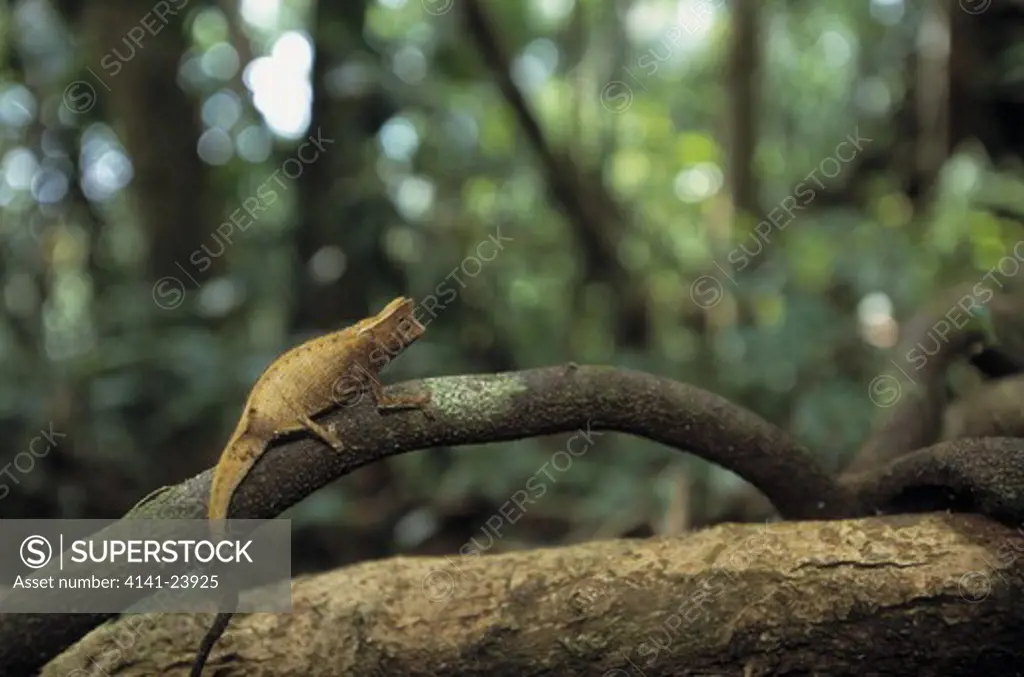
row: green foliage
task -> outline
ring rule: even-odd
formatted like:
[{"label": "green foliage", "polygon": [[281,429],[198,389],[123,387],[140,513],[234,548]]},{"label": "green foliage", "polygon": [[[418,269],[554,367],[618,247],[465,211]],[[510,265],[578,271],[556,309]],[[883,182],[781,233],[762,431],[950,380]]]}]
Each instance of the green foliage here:
[{"label": "green foliage", "polygon": [[[185,23],[194,60],[185,94],[199,107],[228,92],[239,103],[238,120],[223,132],[237,143],[247,125],[272,139],[270,156],[254,161],[236,152],[212,169],[208,195],[174,194],[176,201],[209,201],[208,223],[180,225],[194,249],[219,246],[215,230],[293,154],[302,136],[276,133],[236,75],[220,79],[201,65],[247,35],[255,57],[266,58],[285,31],[302,26],[316,37],[321,63],[316,123],[338,139],[321,161],[279,188],[280,196],[170,311],[156,306],[147,260],[154,225],[140,221],[139,201],[177,186],[139,184],[148,169],[139,157],[130,190],[112,188],[109,199],[90,199],[65,191],[54,206],[38,202],[46,161],[65,172],[115,172],[74,149],[86,139],[123,158],[123,148],[96,139],[127,133],[102,105],[88,119],[61,112],[63,89],[83,65],[55,66],[33,81],[9,44],[0,89],[3,155],[0,350],[0,420],[8,430],[4,464],[50,415],[75,430],[74,453],[112,460],[140,491],[212,464],[235,419],[248,387],[274,354],[313,332],[349,322],[398,293],[443,299],[425,339],[388,370],[387,379],[546,365],[573,360],[632,366],[713,390],[788,429],[833,466],[854,449],[878,415],[866,385],[885,369],[884,342],[867,340],[858,304],[870,293],[886,293],[898,321],[948,283],[980,279],[1020,239],[1021,222],[992,213],[993,205],[1023,210],[1019,180],[967,144],[945,162],[926,203],[908,194],[897,114],[906,105],[916,11],[884,25],[859,3],[765,3],[760,20],[765,37],[755,146],[750,150],[761,213],[732,215],[729,209],[729,16],[722,11],[693,31],[678,28],[686,3],[564,2],[484,3],[514,59],[513,71],[550,142],[600,180],[623,206],[623,220],[594,235],[565,214],[546,171],[454,11],[433,15],[424,9],[444,3],[388,1],[310,11],[306,3],[284,3],[280,17],[251,25],[211,7],[198,10]],[[563,517],[594,528],[633,510],[652,520],[662,505],[651,497],[652,477],[679,460],[673,452],[627,436],[609,435],[549,489]],[[483,495],[499,505],[540,469],[563,442],[547,439],[407,455],[391,462],[397,492],[413,504]],[[758,229],[859,129],[875,162],[846,161],[791,218],[758,236]],[[626,279],[647,303],[649,336],[642,346],[618,341]],[[320,497],[295,510],[296,519],[350,518],[362,504]],[[705,275],[718,276],[724,297],[711,309],[695,305],[690,286]],[[605,237],[619,271],[591,269],[584,241]],[[13,91],[28,82],[38,109],[30,124],[15,124]],[[727,476],[691,459],[681,463],[693,477],[726,486]],[[45,146],[60,133],[63,156],[47,161]],[[736,266],[737,247],[757,252],[749,268]],[[490,258],[489,238],[499,231],[511,239]],[[95,69],[97,56],[82,52],[75,58]],[[601,205],[592,187],[583,188],[585,202]],[[17,53],[23,61],[41,58],[27,46]],[[151,135],[163,134],[159,119],[152,119]]]}]

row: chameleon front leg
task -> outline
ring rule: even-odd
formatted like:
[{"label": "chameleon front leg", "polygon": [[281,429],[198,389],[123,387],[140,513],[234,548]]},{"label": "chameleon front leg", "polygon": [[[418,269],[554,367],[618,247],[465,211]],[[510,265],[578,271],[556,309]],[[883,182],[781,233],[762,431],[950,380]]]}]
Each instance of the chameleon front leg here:
[{"label": "chameleon front leg", "polygon": [[[369,379],[369,390],[378,410],[384,411],[420,409],[431,399],[429,393],[413,395],[393,395],[385,394],[383,387],[377,379]],[[339,435],[335,424],[331,423],[326,426],[317,423],[307,416],[300,416],[300,420],[304,426],[317,437],[333,448],[337,452],[344,452],[345,446]]]}]

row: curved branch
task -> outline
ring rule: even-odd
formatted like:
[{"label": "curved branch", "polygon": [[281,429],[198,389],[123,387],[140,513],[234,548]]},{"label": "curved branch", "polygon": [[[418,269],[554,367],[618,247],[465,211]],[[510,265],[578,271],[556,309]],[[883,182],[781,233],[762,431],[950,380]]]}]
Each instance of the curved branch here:
[{"label": "curved branch", "polygon": [[843,477],[849,491],[858,495],[866,513],[873,508],[890,512],[915,512],[940,509],[979,513],[1009,524],[1024,524],[1024,440],[1017,438],[984,437],[957,439],[913,452],[896,460],[886,467],[863,475]]},{"label": "curved branch", "polygon": [[[433,400],[425,410],[381,414],[367,402],[327,415],[349,445],[349,453],[341,456],[306,438],[274,445],[263,457],[232,501],[232,515],[243,518],[271,518],[328,482],[378,459],[425,447],[499,441],[578,430],[582,434],[595,435],[597,430],[614,430],[638,435],[698,454],[737,473],[763,490],[785,517],[797,519],[855,516],[877,511],[917,511],[946,507],[976,511],[1013,523],[1024,518],[1024,439],[960,439],[908,454],[886,468],[856,476],[845,476],[841,484],[822,471],[814,459],[785,433],[746,410],[701,389],[638,372],[604,367],[577,367],[572,365],[493,375],[445,377],[404,383],[395,389],[428,390]],[[2,614],[0,618],[0,674],[30,674],[113,614],[46,615]],[[212,471],[207,471],[154,497],[130,513],[132,517],[169,518],[203,518]],[[123,519],[109,529],[133,522]]]},{"label": "curved branch", "polygon": [[870,436],[848,465],[845,471],[856,473],[883,466],[903,454],[934,444],[940,437],[944,412],[947,402],[945,379],[948,368],[956,360],[966,355],[971,347],[984,339],[984,335],[970,324],[958,325],[946,318],[961,307],[964,299],[975,299],[964,284],[945,291],[925,310],[918,313],[905,324],[905,336],[893,353],[891,361],[894,367],[888,375],[877,378],[870,384],[872,400],[881,406],[892,406],[884,400],[894,397],[898,400],[888,418]]},{"label": "curved branch", "polygon": [[[942,435],[947,402],[945,376],[952,363],[970,353],[972,347],[985,337],[970,324],[959,324],[960,317],[948,320],[950,313],[964,307],[965,300],[974,299],[974,286],[962,284],[947,289],[905,323],[901,343],[892,352],[891,364],[895,368],[874,380],[869,387],[869,395],[877,405],[894,407],[847,464],[843,472],[844,484],[854,486],[850,481],[876,476],[890,463],[904,454],[924,448],[952,435]],[[711,518],[714,523],[725,521],[761,521],[770,518],[774,511],[761,495],[744,488],[726,500],[724,508]],[[997,433],[961,433],[955,437],[978,436]],[[977,307],[976,301],[967,308]]]},{"label": "curved branch", "polygon": [[[765,493],[784,517],[795,519],[823,519],[856,515],[856,501],[793,438],[749,411],[702,389],[639,372],[613,368],[570,365],[491,375],[454,376],[407,382],[393,388],[430,391],[431,403],[423,410],[381,414],[366,401],[324,417],[335,425],[348,446],[348,454],[338,454],[306,437],[273,445],[260,460],[232,500],[231,515],[240,518],[271,518],[333,480],[381,458],[428,447],[502,441],[564,432],[606,430],[638,435],[702,457],[736,473]],[[30,674],[113,614],[40,615],[0,614],[0,674]],[[131,512],[134,517],[165,518],[205,518],[211,470],[178,484]]]}]

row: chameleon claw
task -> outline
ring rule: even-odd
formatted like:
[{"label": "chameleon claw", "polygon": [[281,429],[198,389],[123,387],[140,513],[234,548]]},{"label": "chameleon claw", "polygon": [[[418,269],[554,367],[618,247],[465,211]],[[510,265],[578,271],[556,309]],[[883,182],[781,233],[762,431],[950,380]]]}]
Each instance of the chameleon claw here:
[{"label": "chameleon claw", "polygon": [[341,442],[340,427],[336,422],[329,422],[326,427],[327,430],[335,442],[330,445],[334,451],[340,453],[345,451],[345,445]]}]

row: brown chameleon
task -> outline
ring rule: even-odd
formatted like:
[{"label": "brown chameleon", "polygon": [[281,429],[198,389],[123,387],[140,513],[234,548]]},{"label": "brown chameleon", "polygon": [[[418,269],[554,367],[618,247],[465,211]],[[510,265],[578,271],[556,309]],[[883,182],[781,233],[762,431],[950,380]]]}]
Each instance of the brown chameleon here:
[{"label": "brown chameleon", "polygon": [[[266,368],[251,390],[240,418],[215,468],[208,504],[208,516],[215,539],[223,537],[230,504],[236,490],[273,440],[285,435],[306,431],[340,453],[345,449],[344,443],[335,430],[315,421],[314,417],[330,409],[357,401],[363,393],[369,393],[378,409],[420,408],[429,400],[429,394],[399,397],[385,395],[377,374],[391,360],[420,337],[426,329],[414,316],[414,302],[399,296],[376,315],[344,329],[315,338],[285,352]],[[191,671],[191,677],[199,677],[214,645],[229,624],[233,612],[221,612],[204,638]],[[230,601],[237,605],[237,592],[232,592]]]}]

